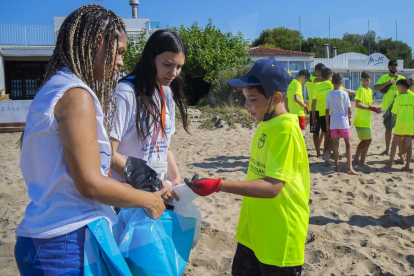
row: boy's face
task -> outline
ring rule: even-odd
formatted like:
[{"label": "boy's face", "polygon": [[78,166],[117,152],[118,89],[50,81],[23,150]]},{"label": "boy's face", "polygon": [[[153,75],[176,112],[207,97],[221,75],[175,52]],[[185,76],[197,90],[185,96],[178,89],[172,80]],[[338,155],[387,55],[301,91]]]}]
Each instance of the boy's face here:
[{"label": "boy's face", "polygon": [[245,87],[242,89],[244,97],[246,98],[245,107],[250,114],[256,122],[259,122],[263,121],[265,115],[269,107],[270,102],[272,98],[270,98],[266,99],[264,95],[259,92],[255,87]]},{"label": "boy's face", "polygon": [[398,92],[401,94],[402,93],[406,93],[407,92],[407,88],[403,85],[397,85]]},{"label": "boy's face", "polygon": [[332,81],[332,79],[333,75],[329,75],[331,76],[328,76],[327,80]]},{"label": "boy's face", "polygon": [[368,87],[372,81],[372,79],[370,78],[361,78],[361,82],[364,87]]}]

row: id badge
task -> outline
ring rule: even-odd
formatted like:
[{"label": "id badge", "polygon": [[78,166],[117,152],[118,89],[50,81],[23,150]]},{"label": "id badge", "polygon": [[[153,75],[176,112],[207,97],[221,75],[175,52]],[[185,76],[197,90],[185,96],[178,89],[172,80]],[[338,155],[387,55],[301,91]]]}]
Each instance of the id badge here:
[{"label": "id badge", "polygon": [[167,162],[156,161],[151,163],[151,168],[157,172],[158,178],[159,176],[162,180],[163,179],[167,172]]}]

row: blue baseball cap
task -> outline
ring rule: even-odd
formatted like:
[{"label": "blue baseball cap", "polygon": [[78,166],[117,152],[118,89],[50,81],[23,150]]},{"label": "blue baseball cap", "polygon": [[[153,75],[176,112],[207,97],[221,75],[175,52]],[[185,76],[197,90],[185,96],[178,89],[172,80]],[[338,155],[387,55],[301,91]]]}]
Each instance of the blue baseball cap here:
[{"label": "blue baseball cap", "polygon": [[290,71],[287,70],[283,64],[278,61],[274,59],[261,59],[254,62],[254,64],[246,74],[238,78],[230,79],[226,81],[229,86],[243,88],[241,87],[245,87],[256,86],[261,85],[268,88],[273,92],[278,91],[282,92],[286,92],[289,84],[291,82],[292,78]]}]

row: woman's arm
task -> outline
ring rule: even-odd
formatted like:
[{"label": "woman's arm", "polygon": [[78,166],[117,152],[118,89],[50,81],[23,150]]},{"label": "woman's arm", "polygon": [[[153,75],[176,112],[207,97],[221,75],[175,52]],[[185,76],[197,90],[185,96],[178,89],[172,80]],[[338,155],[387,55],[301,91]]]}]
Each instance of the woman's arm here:
[{"label": "woman's arm", "polygon": [[100,157],[99,148],[97,140],[96,117],[95,106],[92,98],[88,91],[78,88],[74,88],[66,92],[56,105],[54,111],[58,122],[62,145],[67,162],[76,187],[83,197],[94,200],[107,205],[123,207],[142,207],[147,208],[148,213],[152,218],[156,218],[160,216],[165,208],[161,195],[165,193],[165,189],[154,193],[150,193],[138,190],[101,174],[100,165]]},{"label": "woman's arm", "polygon": [[172,182],[172,185],[177,185],[181,183],[181,178],[175,160],[172,150],[169,148],[168,147],[167,158],[167,172],[169,180]]},{"label": "woman's arm", "polygon": [[113,138],[111,138],[112,147],[113,153],[113,159],[111,163],[111,169],[117,173],[119,175],[123,176],[124,174],[124,169],[127,159],[116,151],[119,145],[119,141]]}]

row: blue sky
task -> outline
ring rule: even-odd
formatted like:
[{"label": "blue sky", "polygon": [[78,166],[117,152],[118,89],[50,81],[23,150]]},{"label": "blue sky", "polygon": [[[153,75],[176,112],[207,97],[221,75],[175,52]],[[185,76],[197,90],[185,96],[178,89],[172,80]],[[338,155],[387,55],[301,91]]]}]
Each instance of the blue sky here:
[{"label": "blue sky", "polygon": [[[196,21],[201,25],[205,25],[210,17],[213,21],[213,24],[224,32],[242,32],[244,36],[252,41],[265,29],[282,26],[293,29],[299,29],[299,15],[301,19],[301,29],[304,37],[328,37],[328,17],[331,21],[331,37],[342,37],[343,33],[347,31],[351,33],[365,33],[368,29],[368,19],[370,23],[370,29],[375,31],[381,37],[395,39],[396,31],[396,21],[398,21],[398,39],[407,43],[414,49],[413,21],[414,9],[414,0],[401,0],[394,2],[382,0],[318,0],[310,1],[298,0],[294,1],[268,0],[211,0],[207,1],[195,0],[140,0],[138,11],[139,17],[154,20],[161,20],[161,27],[182,25],[189,26]],[[90,3],[101,3],[97,0],[0,0],[0,24],[31,25],[53,25],[53,16],[65,16],[82,5]],[[128,0],[103,0],[102,5],[123,17],[131,18],[131,10]]]}]

